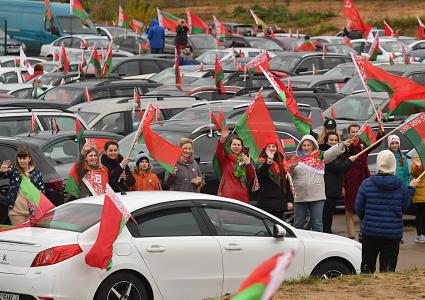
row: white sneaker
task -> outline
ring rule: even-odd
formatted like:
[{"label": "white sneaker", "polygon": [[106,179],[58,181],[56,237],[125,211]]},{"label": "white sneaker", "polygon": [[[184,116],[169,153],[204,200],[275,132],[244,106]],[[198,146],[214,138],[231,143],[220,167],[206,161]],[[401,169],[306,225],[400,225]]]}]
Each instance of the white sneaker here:
[{"label": "white sneaker", "polygon": [[417,236],[417,238],[415,240],[416,243],[425,243],[425,236],[423,235],[419,235],[421,236]]}]

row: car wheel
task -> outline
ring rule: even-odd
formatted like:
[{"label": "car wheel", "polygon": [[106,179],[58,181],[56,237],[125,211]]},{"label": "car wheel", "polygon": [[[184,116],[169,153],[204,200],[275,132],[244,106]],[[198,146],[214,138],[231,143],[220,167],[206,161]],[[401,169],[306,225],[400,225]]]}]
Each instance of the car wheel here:
[{"label": "car wheel", "polygon": [[134,274],[129,272],[119,272],[110,276],[102,283],[97,292],[95,296],[95,300],[148,300],[148,294],[145,286],[141,279]]},{"label": "car wheel", "polygon": [[311,274],[311,276],[320,278],[321,279],[327,279],[339,277],[344,275],[348,275],[353,273],[352,272],[348,266],[342,262],[332,259],[321,262],[318,266],[317,265]]}]

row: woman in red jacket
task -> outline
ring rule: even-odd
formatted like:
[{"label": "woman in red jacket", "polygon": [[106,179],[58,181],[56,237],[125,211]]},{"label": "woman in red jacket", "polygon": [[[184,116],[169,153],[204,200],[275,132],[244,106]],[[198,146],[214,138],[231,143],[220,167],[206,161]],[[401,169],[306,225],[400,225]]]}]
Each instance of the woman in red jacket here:
[{"label": "woman in red jacket", "polygon": [[214,164],[220,169],[218,171],[216,167],[216,173],[220,180],[220,184],[218,190],[218,195],[221,196],[235,199],[247,203],[249,202],[249,193],[248,189],[249,183],[255,176],[255,168],[249,157],[243,152],[244,148],[242,140],[237,136],[233,136],[230,138],[230,142],[228,146],[224,145],[229,134],[228,128],[224,127],[221,131],[221,136],[217,145],[215,157],[218,164]]}]

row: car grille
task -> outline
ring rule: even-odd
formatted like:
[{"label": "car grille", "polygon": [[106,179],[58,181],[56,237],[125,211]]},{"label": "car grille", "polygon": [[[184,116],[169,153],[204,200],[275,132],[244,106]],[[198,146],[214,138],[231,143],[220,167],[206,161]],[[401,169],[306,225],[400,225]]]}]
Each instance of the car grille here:
[{"label": "car grille", "polygon": [[13,293],[5,292],[0,291],[0,293],[5,293],[9,295],[19,295],[19,300],[36,300],[38,299],[30,295],[22,294],[17,294]]}]

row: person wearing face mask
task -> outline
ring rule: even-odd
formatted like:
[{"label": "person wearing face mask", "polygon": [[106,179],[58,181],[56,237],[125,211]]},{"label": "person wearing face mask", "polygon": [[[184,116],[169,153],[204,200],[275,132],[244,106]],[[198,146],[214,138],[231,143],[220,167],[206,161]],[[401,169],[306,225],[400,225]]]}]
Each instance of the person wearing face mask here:
[{"label": "person wearing face mask", "polygon": [[242,140],[237,136],[231,136],[229,140],[229,144],[225,145],[226,141],[229,136],[229,131],[227,127],[221,129],[221,135],[216,147],[215,158],[221,171],[215,170],[220,182],[218,190],[218,196],[226,197],[238,200],[247,203],[249,202],[249,184],[255,177],[255,169],[249,157],[244,152],[244,148]]},{"label": "person wearing face mask", "polygon": [[411,180],[410,175],[408,162],[408,158],[401,152],[400,147],[400,138],[396,135],[391,135],[387,137],[388,143],[389,150],[394,154],[397,164],[396,169],[396,173],[395,175],[400,178],[405,185],[408,186]]},{"label": "person wearing face mask", "polygon": [[105,145],[103,154],[101,158],[101,163],[108,169],[109,183],[112,189],[116,192],[125,192],[129,190],[129,186],[133,186],[135,181],[130,169],[128,166],[129,158],[124,158],[119,154],[118,143],[115,141],[108,141]]},{"label": "person wearing face mask", "polygon": [[156,174],[151,171],[151,167],[149,159],[146,155],[141,154],[137,159],[135,167],[132,174],[135,179],[135,182],[133,186],[131,186],[131,190],[136,191],[151,191],[162,190],[160,182]]},{"label": "person wearing face mask", "polygon": [[[342,154],[333,161],[325,165],[325,172],[324,176],[325,184],[325,192],[326,198],[323,210],[323,232],[328,233],[332,233],[332,225],[336,202],[343,201],[343,196],[342,192],[344,181],[344,174],[352,165],[356,158],[355,155],[345,159]],[[325,151],[341,142],[337,133],[329,132],[331,133],[326,134],[323,140],[324,144],[320,145],[320,150]]]},{"label": "person wearing face mask", "polygon": [[309,135],[304,135],[297,147],[297,155],[290,160],[289,166],[294,182],[295,193],[294,206],[294,228],[304,229],[307,213],[309,210],[312,229],[314,231],[323,232],[323,208],[325,200],[325,184],[324,179],[325,165],[331,162],[345,152],[345,147],[351,143],[350,139],[330,148],[326,151],[320,151],[317,143],[313,136]]},{"label": "person wearing face mask", "polygon": [[164,180],[165,185],[167,185],[171,191],[199,192],[204,184],[205,184],[204,179],[198,164],[193,155],[193,141],[188,138],[181,138],[178,143],[178,146],[182,148],[183,150],[182,154],[178,160],[173,172],[171,173],[166,172]]},{"label": "person wearing face mask", "polygon": [[[364,180],[370,177],[370,172],[368,166],[368,154],[378,147],[381,144],[379,143],[371,148],[356,159],[349,170],[344,174],[344,189],[345,209],[347,232],[348,237],[354,237],[354,222],[353,218],[355,201],[358,189],[363,181]],[[367,145],[363,140],[359,138],[358,133],[361,127],[357,124],[352,124],[348,126],[347,130],[349,137],[353,141],[346,151],[345,158],[356,155],[368,147]],[[379,139],[383,136],[384,132],[382,122],[379,122],[379,130],[376,138]],[[359,235],[359,240],[361,240],[361,231]]]},{"label": "person wearing face mask", "polygon": [[32,156],[31,150],[25,147],[21,147],[17,149],[15,166],[13,166],[9,160],[3,162],[0,167],[0,173],[3,178],[9,178],[10,182],[9,190],[7,195],[7,199],[9,207],[9,218],[12,225],[17,225],[25,223],[29,219],[30,213],[29,207],[26,200],[20,191],[20,187],[22,178],[21,175],[26,176],[34,185],[38,190],[44,194],[45,192],[44,182],[40,171],[36,169]]},{"label": "person wearing face mask", "polygon": [[284,155],[278,151],[278,142],[272,137],[267,137],[265,147],[261,152],[257,162],[257,166],[256,170],[260,187],[258,191],[258,207],[271,214],[281,219],[283,219],[284,212],[292,208],[293,196],[288,175],[285,170],[284,163]]},{"label": "person wearing face mask", "polygon": [[78,160],[71,169],[65,190],[67,194],[65,201],[66,202],[77,199],[99,194],[103,194],[109,180],[108,177],[108,170],[100,164],[99,154],[97,148],[86,143],[82,149]]}]

